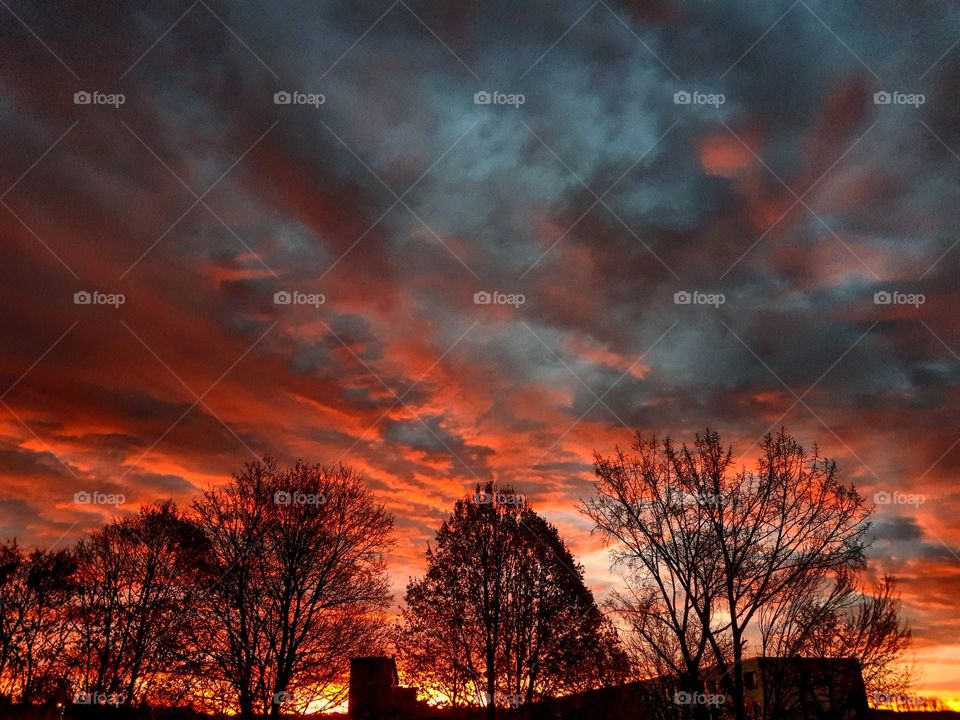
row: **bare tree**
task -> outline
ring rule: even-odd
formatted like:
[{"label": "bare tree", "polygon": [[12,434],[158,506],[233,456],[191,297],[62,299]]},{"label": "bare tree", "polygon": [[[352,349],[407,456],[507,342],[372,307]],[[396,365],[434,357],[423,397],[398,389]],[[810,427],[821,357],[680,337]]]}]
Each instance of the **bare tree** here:
[{"label": "bare tree", "polygon": [[709,431],[696,437],[693,446],[676,448],[668,438],[663,443],[637,435],[632,458],[619,452],[612,460],[596,457],[597,495],[583,506],[602,534],[615,545],[614,558],[632,570],[636,586],[645,588],[668,613],[667,625],[692,670],[704,660],[699,647],[706,640],[711,664],[720,677],[737,720],[745,719],[743,658],[749,631],[758,622],[761,611],[785,596],[819,587],[813,580],[833,571],[860,569],[863,565],[869,510],[855,488],[840,481],[836,464],[809,452],[784,431],[764,438],[755,470],[734,471],[732,449],[723,446],[718,434]]},{"label": "bare tree", "polygon": [[69,550],[51,551],[35,550],[26,554],[14,541],[0,546],[0,675],[6,695],[26,705],[52,697],[57,680],[68,670],[65,654],[72,628],[71,612],[75,589],[75,559]]},{"label": "bare tree", "polygon": [[[704,669],[709,659],[711,637],[718,637],[730,627],[726,619],[713,614],[723,590],[721,563],[717,543],[703,505],[714,498],[700,495],[672,461],[675,451],[668,439],[661,445],[655,438],[645,439],[638,435],[634,447],[636,455],[630,456],[619,450],[614,458],[595,457],[598,496],[584,501],[582,509],[594,522],[596,528],[612,546],[614,565],[625,570],[626,587],[612,595],[611,604],[640,642],[635,647],[635,660],[642,668],[675,678],[668,684],[683,692],[694,693],[704,690]],[[714,460],[719,467],[730,462],[729,455]],[[693,715],[706,716],[706,708],[693,708]]]},{"label": "bare tree", "polygon": [[852,601],[823,614],[798,640],[798,652],[821,657],[855,657],[859,662],[868,694],[889,697],[907,692],[913,679],[912,667],[902,658],[911,644],[912,634],[910,628],[901,618],[901,603],[895,580],[892,576],[884,576],[866,593],[854,587]]},{"label": "bare tree", "polygon": [[342,701],[349,657],[368,653],[386,644],[383,612],[390,599],[383,554],[391,546],[392,518],[374,499],[358,474],[342,466],[329,468],[297,462],[292,468],[282,469],[270,458],[248,465],[225,487],[208,490],[194,506],[197,519],[209,541],[212,562],[210,588],[202,604],[203,617],[194,636],[197,646],[207,657],[209,674],[232,689],[233,700],[243,719],[259,714],[279,715],[284,707],[302,711],[311,703],[337,704]]},{"label": "bare tree", "polygon": [[72,645],[73,661],[79,687],[85,692],[122,695],[127,703],[134,705],[144,702],[157,682],[173,670],[184,632],[192,618],[192,597],[200,575],[204,552],[203,537],[192,523],[182,516],[170,501],[142,508],[138,515],[115,520],[80,542],[77,547],[77,597],[75,637]]},{"label": "bare tree", "polygon": [[18,624],[17,663],[21,704],[31,704],[38,700],[49,699],[54,693],[58,679],[64,676],[69,669],[65,656],[74,626],[72,619],[72,606],[76,590],[75,580],[76,562],[73,554],[70,550],[46,551],[37,549],[27,555],[21,585],[22,589],[18,606]]},{"label": "bare tree", "polygon": [[[209,548],[208,565],[209,573],[200,592],[198,620],[193,629],[191,647],[204,654],[206,661],[203,673],[213,687],[213,710],[218,711],[236,705],[243,720],[250,720],[254,715],[257,687],[263,674],[261,658],[266,656],[265,620],[260,610],[261,593],[259,587],[265,561],[262,556],[272,501],[270,474],[277,468],[271,460],[249,465],[226,487],[208,490],[193,506],[198,525],[203,529]],[[211,690],[204,688],[197,702],[203,704]]]},{"label": "bare tree", "polygon": [[[486,706],[487,718],[494,718],[497,705],[514,705],[623,679],[627,661],[613,630],[598,609],[577,564],[554,527],[535,513],[518,493],[490,484],[470,497],[457,501],[452,516],[438,530],[434,544],[427,549],[427,573],[408,585],[400,641],[401,660],[407,660],[407,674],[445,692],[453,705],[469,700]],[[433,661],[417,648],[434,648]]]},{"label": "bare tree", "polygon": [[18,627],[19,603],[19,579],[22,565],[24,560],[22,551],[15,541],[0,544],[0,686],[2,694],[9,700],[14,694],[16,671],[15,667]]}]

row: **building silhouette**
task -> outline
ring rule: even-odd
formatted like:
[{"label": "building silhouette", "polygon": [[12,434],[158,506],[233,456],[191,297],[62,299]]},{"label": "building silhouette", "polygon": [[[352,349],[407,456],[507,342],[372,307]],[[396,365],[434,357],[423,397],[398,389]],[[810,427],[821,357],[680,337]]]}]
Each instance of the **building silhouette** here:
[{"label": "building silhouette", "polygon": [[[871,717],[859,662],[851,658],[757,658],[744,660],[747,713],[751,720],[774,718],[778,720],[865,720]],[[722,695],[717,677],[712,679],[708,671],[703,693],[683,693],[664,679],[638,681],[545,700],[498,712],[498,716],[511,720],[605,720],[616,717],[679,720],[692,715],[689,705]],[[478,708],[438,709],[417,698],[417,688],[400,686],[395,660],[389,657],[361,657],[351,659],[349,694],[349,717],[353,720],[460,720],[481,716]],[[721,702],[708,707],[709,715],[718,719],[728,716],[728,708]]]}]

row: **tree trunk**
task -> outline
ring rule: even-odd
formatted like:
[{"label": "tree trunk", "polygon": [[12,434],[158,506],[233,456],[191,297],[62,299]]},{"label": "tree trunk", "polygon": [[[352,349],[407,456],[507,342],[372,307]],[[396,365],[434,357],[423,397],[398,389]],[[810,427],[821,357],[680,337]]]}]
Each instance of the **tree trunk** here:
[{"label": "tree trunk", "polygon": [[239,716],[241,720],[254,720],[254,703],[252,693],[247,689],[241,689],[238,699],[238,702],[240,710]]},{"label": "tree trunk", "polygon": [[493,652],[488,651],[486,660],[487,670],[487,689],[488,701],[486,715],[488,720],[495,720],[496,716],[496,691],[495,662]]},{"label": "tree trunk", "polygon": [[735,720],[746,720],[746,711],[744,697],[745,690],[744,681],[744,676],[742,664],[743,657],[742,636],[742,632],[738,629],[732,632],[733,658],[732,668],[733,672],[733,684],[732,701]]}]

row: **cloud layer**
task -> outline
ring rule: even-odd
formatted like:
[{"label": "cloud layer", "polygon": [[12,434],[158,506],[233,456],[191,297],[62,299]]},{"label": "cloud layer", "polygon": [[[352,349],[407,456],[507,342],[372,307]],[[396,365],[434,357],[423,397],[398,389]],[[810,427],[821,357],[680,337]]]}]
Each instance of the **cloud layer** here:
[{"label": "cloud layer", "polygon": [[[0,344],[0,528],[28,544],[67,542],[114,514],[169,495],[183,502],[261,453],[358,466],[397,517],[402,538],[393,563],[397,591],[420,567],[424,546],[456,497],[487,477],[516,486],[568,536],[599,593],[615,581],[575,502],[590,491],[592,454],[630,443],[629,428],[686,438],[707,425],[721,429],[746,463],[759,436],[781,425],[840,461],[844,475],[878,498],[874,571],[899,575],[930,686],[960,696],[953,600],[960,589],[957,471],[960,466],[960,340],[956,198],[960,186],[957,9],[938,3],[587,2],[540,3],[290,2],[260,6],[202,0],[171,5],[62,3],[53,11],[19,1],[1,11],[0,153]],[[75,504],[81,491],[124,494],[123,507]],[[96,304],[110,294],[123,294],[123,305]],[[76,105],[76,92],[102,93]],[[77,305],[77,292],[103,293]],[[123,105],[97,104],[120,92]]]}]

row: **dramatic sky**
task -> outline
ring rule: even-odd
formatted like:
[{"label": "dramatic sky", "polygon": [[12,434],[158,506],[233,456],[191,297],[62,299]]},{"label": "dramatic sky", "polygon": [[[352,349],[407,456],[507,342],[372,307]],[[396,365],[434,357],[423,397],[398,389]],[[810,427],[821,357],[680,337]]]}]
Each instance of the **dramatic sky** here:
[{"label": "dramatic sky", "polygon": [[[0,534],[28,545],[66,545],[109,518],[170,495],[182,504],[258,455],[347,463],[359,469],[396,517],[398,544],[390,563],[395,592],[421,570],[424,546],[456,498],[486,478],[512,484],[562,530],[601,598],[616,581],[602,546],[574,505],[592,490],[591,454],[629,444],[631,429],[686,439],[705,426],[718,429],[747,463],[764,432],[782,426],[839,461],[844,475],[878,503],[870,568],[900,578],[926,690],[960,699],[960,525],[960,283],[960,101],[960,5],[940,0],[613,0],[554,2],[381,0],[245,3],[220,0],[103,3],[0,0]],[[122,507],[76,503],[77,492],[120,493]],[[280,91],[323,95],[323,104],[276,104]],[[323,304],[277,304],[275,292],[322,295]],[[523,304],[477,304],[478,291],[523,296]],[[122,305],[74,302],[82,292],[122,296]],[[477,92],[499,93],[489,105],[475,102]],[[98,94],[90,105],[74,102],[81,91]]]}]

